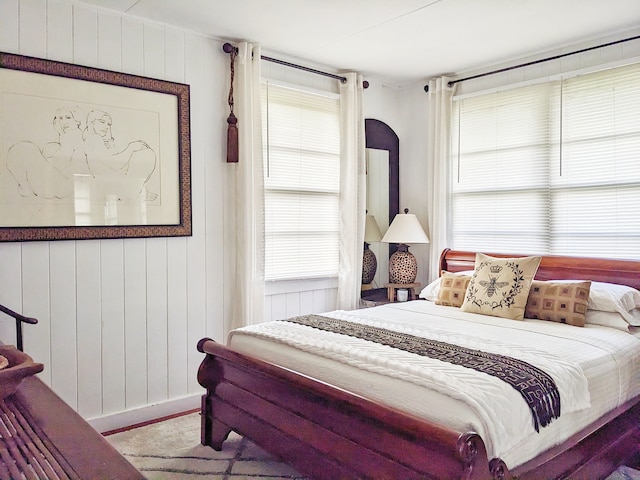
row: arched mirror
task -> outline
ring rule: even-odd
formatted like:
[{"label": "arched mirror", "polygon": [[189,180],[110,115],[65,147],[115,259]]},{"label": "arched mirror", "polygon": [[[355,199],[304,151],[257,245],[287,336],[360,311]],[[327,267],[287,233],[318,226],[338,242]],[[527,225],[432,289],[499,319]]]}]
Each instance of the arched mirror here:
[{"label": "arched mirror", "polygon": [[[399,213],[399,142],[398,137],[392,128],[380,120],[368,118],[365,122],[367,187],[367,197],[366,202],[368,214],[373,215],[383,236],[397,213]],[[368,246],[377,257],[377,269],[372,285],[379,288],[388,282],[388,258],[395,250],[396,246],[375,241]]]}]

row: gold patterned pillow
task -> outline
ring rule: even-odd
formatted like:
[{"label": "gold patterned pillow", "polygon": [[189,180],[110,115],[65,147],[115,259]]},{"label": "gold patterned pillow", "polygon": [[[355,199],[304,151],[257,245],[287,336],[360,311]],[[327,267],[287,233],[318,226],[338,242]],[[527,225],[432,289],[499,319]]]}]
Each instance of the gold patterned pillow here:
[{"label": "gold patterned pillow", "polygon": [[518,320],[523,319],[531,283],[541,261],[541,257],[494,258],[477,252],[475,262],[475,270],[469,284],[461,310],[469,312]]},{"label": "gold patterned pillow", "polygon": [[531,287],[525,310],[525,317],[558,322],[581,327],[585,326],[585,316],[587,310],[591,281],[571,282],[534,281]]},{"label": "gold patterned pillow", "polygon": [[462,305],[471,276],[467,275],[463,275],[442,271],[440,281],[440,285],[437,298],[435,302],[436,304],[441,305],[459,307]]}]

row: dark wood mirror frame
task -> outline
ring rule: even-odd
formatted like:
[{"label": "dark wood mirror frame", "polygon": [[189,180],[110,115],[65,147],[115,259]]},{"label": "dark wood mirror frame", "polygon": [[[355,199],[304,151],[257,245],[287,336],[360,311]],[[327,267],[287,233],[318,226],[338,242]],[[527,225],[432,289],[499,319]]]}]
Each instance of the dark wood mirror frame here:
[{"label": "dark wood mirror frame", "polygon": [[[389,216],[387,225],[391,224],[396,214],[399,213],[399,140],[397,135],[392,128],[385,123],[377,119],[367,118],[365,121],[365,126],[366,148],[388,151],[389,159]],[[389,256],[396,250],[396,244],[389,244]]]}]

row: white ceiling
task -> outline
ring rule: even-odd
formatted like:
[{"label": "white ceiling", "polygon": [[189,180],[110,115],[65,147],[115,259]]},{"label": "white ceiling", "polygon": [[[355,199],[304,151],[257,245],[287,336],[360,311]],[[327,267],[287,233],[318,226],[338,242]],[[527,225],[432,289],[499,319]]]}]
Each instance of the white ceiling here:
[{"label": "white ceiling", "polygon": [[175,26],[230,41],[246,40],[259,43],[270,54],[282,53],[288,60],[297,59],[342,70],[352,70],[389,79],[407,80],[428,78],[442,74],[453,74],[546,52],[553,49],[640,28],[640,0],[72,0],[78,3],[86,3]]}]

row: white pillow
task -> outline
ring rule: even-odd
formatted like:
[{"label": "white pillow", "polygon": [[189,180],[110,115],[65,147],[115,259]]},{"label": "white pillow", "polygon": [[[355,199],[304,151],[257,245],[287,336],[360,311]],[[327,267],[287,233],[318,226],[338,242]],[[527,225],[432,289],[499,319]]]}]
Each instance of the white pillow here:
[{"label": "white pillow", "polygon": [[[438,296],[439,289],[440,287],[441,277],[438,278],[423,288],[419,295],[419,298],[435,302]],[[458,275],[465,275],[470,276],[474,274],[474,269],[469,271],[449,272]]]},{"label": "white pillow", "polygon": [[640,291],[628,286],[601,282],[592,282],[589,297],[588,308],[592,310],[596,310],[608,312],[618,312],[631,326],[640,326]]},{"label": "white pillow", "polygon": [[594,325],[603,326],[629,332],[629,325],[619,312],[613,312],[594,310],[587,310],[585,317],[585,325]]}]

